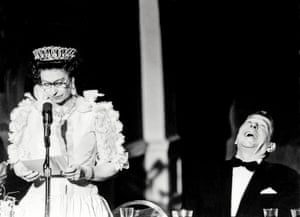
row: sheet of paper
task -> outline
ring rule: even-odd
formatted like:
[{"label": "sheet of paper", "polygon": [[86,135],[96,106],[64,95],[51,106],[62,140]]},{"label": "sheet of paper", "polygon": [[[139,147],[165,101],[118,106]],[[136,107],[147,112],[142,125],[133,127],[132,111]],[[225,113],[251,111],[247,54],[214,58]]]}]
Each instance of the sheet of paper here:
[{"label": "sheet of paper", "polygon": [[[52,156],[54,157],[50,157],[50,166],[52,174],[53,175],[62,175],[62,171],[64,171],[67,167],[68,166],[67,159],[65,156]],[[35,171],[39,171],[42,175],[43,173],[43,166],[45,159],[37,159],[35,160],[30,160],[22,161],[22,162],[27,168]]]}]

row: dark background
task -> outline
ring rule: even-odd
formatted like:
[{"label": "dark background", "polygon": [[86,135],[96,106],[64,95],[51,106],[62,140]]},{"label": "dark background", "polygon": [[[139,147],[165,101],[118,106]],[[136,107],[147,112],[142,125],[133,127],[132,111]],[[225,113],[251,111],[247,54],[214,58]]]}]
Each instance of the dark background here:
[{"label": "dark background", "polygon": [[[237,127],[249,112],[263,109],[269,111],[275,120],[275,131],[274,139],[277,143],[279,154],[273,160],[296,168],[297,161],[289,160],[295,157],[299,144],[299,125],[299,5],[298,1],[203,1],[199,2],[160,1],[164,52],[165,73],[168,79],[175,80],[174,89],[176,93],[177,122],[177,130],[182,139],[179,143],[181,153],[183,157],[183,194],[187,190],[191,191],[193,184],[203,187],[203,194],[207,185],[211,184],[211,176],[220,162],[225,158],[226,148],[225,144],[231,134],[229,120],[229,114],[230,106],[235,105],[235,112],[234,119]],[[285,151],[287,146],[292,146],[294,151]]]},{"label": "dark background", "polygon": [[[230,136],[229,111],[234,102],[236,107],[235,120],[238,125],[248,112],[262,109],[266,109],[274,116],[276,129],[275,139],[280,146],[284,146],[298,134],[299,116],[299,1],[203,1],[159,0],[160,10],[164,77],[165,81],[166,131],[167,136],[179,135],[180,139],[173,146],[183,159],[183,168],[184,190],[194,178],[200,179],[204,187],[209,180],[209,175],[214,172],[214,166],[225,158],[226,141]],[[84,60],[84,72],[76,79],[79,90],[96,88],[105,94],[105,100],[112,100],[116,109],[120,111],[126,137],[126,144],[142,138],[140,75],[139,20],[138,1],[61,1],[1,1],[0,6],[0,73],[2,73],[2,92],[5,92],[5,74],[10,70],[13,74],[17,71],[26,72],[26,63],[31,56],[31,50],[39,46],[52,45],[74,46],[78,48]],[[131,159],[132,169],[115,178],[113,185],[109,184],[108,192],[125,192],[127,187],[132,190],[132,197],[140,197],[144,187],[142,165],[143,157]],[[116,204],[131,198],[128,196],[115,198],[108,193],[108,197]],[[25,82],[25,90],[31,90],[31,83]],[[7,82],[17,82],[12,79]]]}]

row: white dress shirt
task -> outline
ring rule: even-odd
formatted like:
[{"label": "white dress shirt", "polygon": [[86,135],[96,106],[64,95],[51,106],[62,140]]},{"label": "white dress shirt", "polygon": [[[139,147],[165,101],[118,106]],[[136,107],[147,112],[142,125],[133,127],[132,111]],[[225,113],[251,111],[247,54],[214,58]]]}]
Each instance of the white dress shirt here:
[{"label": "white dress shirt", "polygon": [[239,166],[241,167],[234,167],[233,170],[232,184],[231,201],[231,215],[232,217],[236,216],[237,211],[239,207],[240,202],[243,195],[254,172],[252,171],[247,170],[245,167]]},{"label": "white dress shirt", "polygon": [[[244,167],[240,166],[241,167],[234,167],[233,169],[232,178],[232,182],[231,201],[231,216],[234,217],[236,216],[242,197],[254,173],[254,171],[250,171]],[[257,162],[259,165],[262,161],[262,159],[257,160]],[[235,157],[239,158],[238,156]]]}]

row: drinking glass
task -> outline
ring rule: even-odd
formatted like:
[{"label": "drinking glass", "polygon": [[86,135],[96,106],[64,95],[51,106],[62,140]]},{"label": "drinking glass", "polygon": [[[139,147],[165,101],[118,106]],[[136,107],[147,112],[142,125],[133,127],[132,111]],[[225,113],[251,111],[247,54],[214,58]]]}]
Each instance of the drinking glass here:
[{"label": "drinking glass", "polygon": [[0,217],[14,217],[15,215],[15,203],[16,199],[15,198],[10,196],[6,196],[4,200],[0,200]]},{"label": "drinking glass", "polygon": [[294,208],[290,210],[291,212],[291,216],[294,217],[300,217],[300,208]]},{"label": "drinking glass", "polygon": [[278,208],[263,208],[264,217],[278,217]]},{"label": "drinking glass", "polygon": [[192,217],[193,215],[193,210],[181,209],[177,210],[172,210],[171,213],[171,217]]},{"label": "drinking glass", "polygon": [[124,207],[120,208],[120,217],[134,217],[134,208],[132,207]]},{"label": "drinking glass", "polygon": [[6,194],[6,189],[4,185],[5,184],[0,184],[0,199],[3,200],[5,198]]}]

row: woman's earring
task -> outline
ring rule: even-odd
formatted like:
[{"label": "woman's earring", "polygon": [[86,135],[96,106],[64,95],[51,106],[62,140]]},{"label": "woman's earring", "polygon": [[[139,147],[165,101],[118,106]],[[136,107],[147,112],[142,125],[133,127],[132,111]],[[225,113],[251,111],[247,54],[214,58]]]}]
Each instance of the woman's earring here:
[{"label": "woman's earring", "polygon": [[75,80],[76,79],[72,78],[71,83],[71,93],[74,97],[75,96],[77,95],[77,91],[75,85]]},{"label": "woman's earring", "polygon": [[76,88],[72,85],[71,89],[71,93],[73,96],[77,95],[77,91]]}]

